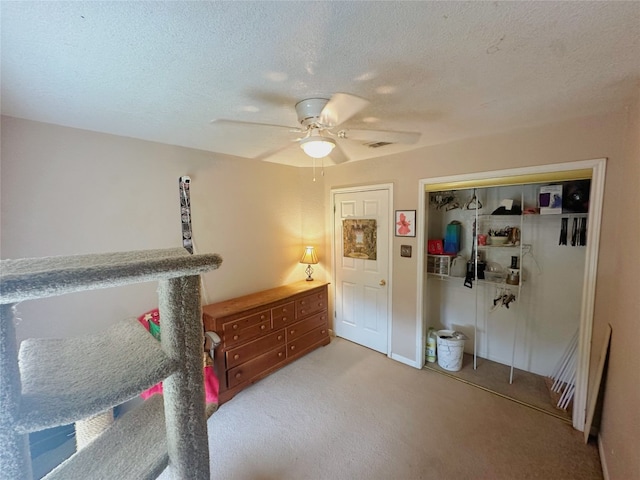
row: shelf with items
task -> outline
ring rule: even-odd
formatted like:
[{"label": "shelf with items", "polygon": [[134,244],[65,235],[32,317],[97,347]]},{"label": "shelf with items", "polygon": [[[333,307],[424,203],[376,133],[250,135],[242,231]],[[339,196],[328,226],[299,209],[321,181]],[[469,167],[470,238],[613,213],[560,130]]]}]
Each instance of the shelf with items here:
[{"label": "shelf with items", "polygon": [[[453,200],[445,205],[431,200],[425,220],[427,239],[443,239],[446,235],[446,227],[455,220],[462,224],[459,255],[468,260],[473,289],[463,286],[463,280],[452,276],[439,276],[424,269],[425,325],[438,328],[457,329],[466,333],[470,339],[466,345],[466,353],[489,359],[514,368],[512,379],[515,383],[521,382],[517,369],[539,374],[546,374],[552,356],[556,355],[558,343],[580,318],[579,302],[573,302],[580,295],[584,274],[584,248],[580,243],[580,232],[589,230],[591,221],[587,212],[556,211],[540,214],[539,203],[540,184],[493,186],[485,188],[461,188],[446,195]],[[473,233],[488,235],[489,229],[500,229],[508,226],[519,227],[521,244],[506,243],[501,245],[481,244]],[[505,199],[513,199],[513,203],[521,206],[522,215],[494,214]],[[509,285],[505,279],[513,256],[517,257],[520,278],[517,285]],[[483,206],[475,211],[467,207],[468,201],[474,194]],[[501,299],[511,291],[517,299],[506,307]],[[446,197],[440,192],[430,193],[438,200]],[[506,371],[501,380],[508,385],[510,375]],[[497,264],[500,273],[490,273],[492,264]],[[481,263],[485,271],[476,270],[475,264]],[[574,218],[578,218],[575,230],[579,233],[573,235]],[[583,218],[587,219],[586,229],[581,228]],[[476,368],[485,368],[480,358]],[[563,230],[561,222],[564,217],[567,224]],[[576,248],[570,247],[573,236]]]},{"label": "shelf with items", "polygon": [[[515,326],[521,313],[517,305],[521,290],[519,269],[523,253],[520,243],[523,224],[522,206],[525,200],[521,188],[511,187],[505,189],[470,189],[453,193],[451,197],[459,200],[448,202],[444,208],[438,201],[438,195],[431,199],[427,229],[429,233],[427,245],[425,273],[434,281],[433,288],[440,289],[437,284],[465,286],[469,289],[456,290],[456,298],[460,299],[466,290],[470,293],[464,297],[476,296],[474,314],[469,319],[469,336],[473,337],[474,369],[477,365],[475,358],[480,353],[476,341],[480,332],[479,317],[485,318],[490,312],[480,312],[478,296],[490,298],[490,311],[504,310],[512,320],[508,324]],[[504,357],[510,356],[513,368],[516,335],[507,345]],[[443,286],[439,298],[452,298],[453,290]],[[438,310],[433,306],[434,318],[449,316],[448,310]],[[517,269],[509,270],[512,265],[513,256]],[[511,272],[517,275],[506,282]],[[495,243],[491,245],[491,237],[494,237]],[[457,235],[451,235],[457,227]],[[443,255],[456,251],[455,255]],[[504,318],[498,315],[498,323]],[[464,300],[465,308],[470,305]],[[497,297],[499,303],[492,303]],[[489,235],[496,233],[503,236]]]},{"label": "shelf with items", "polygon": [[[524,193],[521,188],[519,193],[511,192],[511,196],[505,199],[497,198],[500,203],[498,207],[493,209],[491,214],[484,214],[476,211],[473,219],[472,259],[475,263],[475,267],[477,274],[477,285],[496,289],[490,313],[503,306],[514,311],[515,319],[514,333],[511,348],[511,357],[509,383],[513,383],[513,377],[517,330],[520,316],[518,304],[521,294],[522,283],[521,272],[523,252],[522,235],[524,225],[523,220],[522,207],[525,203]],[[474,369],[477,368],[477,345],[474,343]],[[476,311],[474,327],[476,333],[478,328],[478,312]]]}]

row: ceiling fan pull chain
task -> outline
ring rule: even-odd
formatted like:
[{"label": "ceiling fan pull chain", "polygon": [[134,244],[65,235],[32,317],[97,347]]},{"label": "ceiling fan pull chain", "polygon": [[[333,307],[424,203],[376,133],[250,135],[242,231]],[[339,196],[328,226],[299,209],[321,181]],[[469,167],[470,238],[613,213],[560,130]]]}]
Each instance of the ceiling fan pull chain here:
[{"label": "ceiling fan pull chain", "polygon": [[316,180],[316,160],[317,159],[313,158],[313,182],[317,181]]}]

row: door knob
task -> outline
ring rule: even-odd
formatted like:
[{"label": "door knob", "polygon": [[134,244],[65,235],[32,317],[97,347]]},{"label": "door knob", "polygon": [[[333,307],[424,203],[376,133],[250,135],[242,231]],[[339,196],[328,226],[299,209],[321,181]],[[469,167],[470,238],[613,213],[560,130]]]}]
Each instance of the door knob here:
[{"label": "door knob", "polygon": [[384,286],[386,285],[386,281],[384,280],[380,280],[379,284],[380,286]]}]

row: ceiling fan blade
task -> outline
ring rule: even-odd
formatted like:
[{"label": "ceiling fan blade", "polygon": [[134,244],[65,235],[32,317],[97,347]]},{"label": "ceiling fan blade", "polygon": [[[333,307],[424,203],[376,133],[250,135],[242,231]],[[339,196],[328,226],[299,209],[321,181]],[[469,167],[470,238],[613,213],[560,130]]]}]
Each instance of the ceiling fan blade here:
[{"label": "ceiling fan blade", "polygon": [[343,123],[362,110],[370,103],[368,100],[348,94],[340,93],[335,93],[324,107],[320,116],[320,122],[325,125],[331,127],[339,125]]},{"label": "ceiling fan blade", "polygon": [[273,133],[284,132],[288,132],[292,130],[301,130],[296,127],[291,127],[279,125],[267,124],[251,122],[247,122],[222,119],[216,119],[211,122],[212,125],[219,126],[226,128],[231,127],[241,129],[246,133],[251,129],[258,129],[262,131],[269,130]]},{"label": "ceiling fan blade", "polygon": [[285,144],[265,152],[262,154],[253,158],[256,160],[264,160],[270,157],[290,148],[297,143],[300,139],[294,139],[294,140]]},{"label": "ceiling fan blade", "polygon": [[418,132],[381,131],[376,130],[344,129],[337,132],[338,137],[348,139],[368,142],[369,143],[380,143],[378,142],[390,143],[413,144],[418,142],[422,134]]},{"label": "ceiling fan blade", "polygon": [[344,152],[344,151],[336,141],[336,144],[329,156],[329,157],[335,164],[339,164],[347,162],[349,159]]},{"label": "ceiling fan blade", "polygon": [[209,139],[212,145],[212,150],[221,153],[249,158],[261,157],[267,152],[282,148],[300,137],[300,129],[285,126],[236,121],[223,119],[219,119],[211,122],[211,135]]}]

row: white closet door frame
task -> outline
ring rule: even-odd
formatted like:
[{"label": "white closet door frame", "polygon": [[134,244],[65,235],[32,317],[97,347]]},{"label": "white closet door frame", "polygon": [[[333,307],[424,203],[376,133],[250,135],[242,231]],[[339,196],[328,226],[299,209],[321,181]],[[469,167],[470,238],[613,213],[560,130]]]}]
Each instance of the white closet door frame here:
[{"label": "white closet door frame", "polygon": [[[606,166],[606,158],[537,166],[425,179],[419,181],[419,199],[417,217],[417,245],[425,245],[425,225],[427,214],[425,206],[428,196],[427,185],[445,183],[469,182],[523,175],[542,175],[588,169],[592,171],[591,182],[591,192],[589,206],[587,240],[581,306],[577,364],[573,414],[572,420],[574,428],[582,432],[585,428],[590,355],[595,296],[597,268]],[[425,259],[424,248],[418,248],[417,308],[416,329],[416,357],[420,369],[424,364],[424,356],[426,328],[424,314]]]}]

